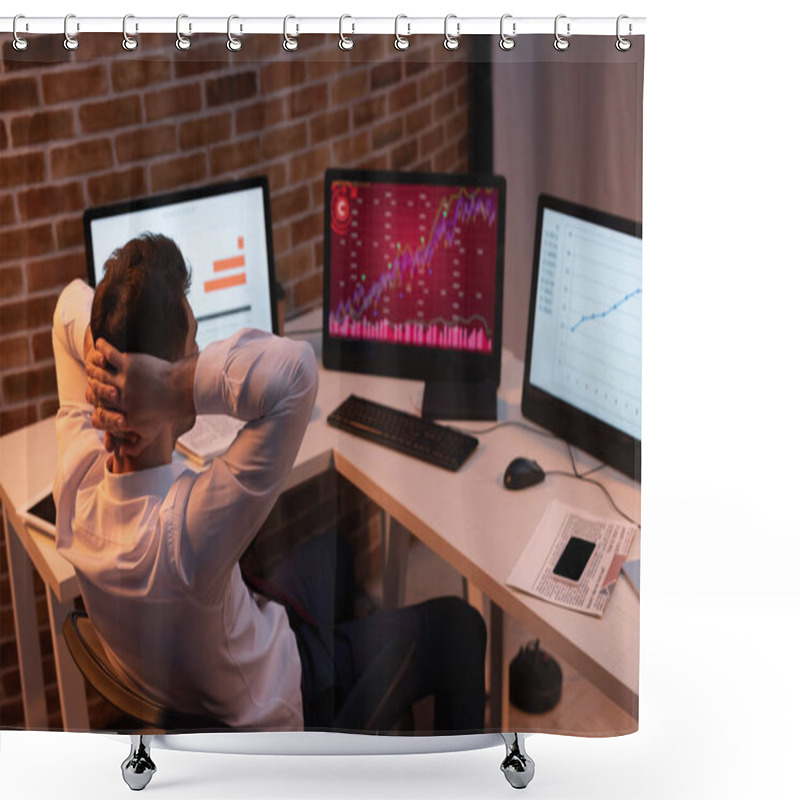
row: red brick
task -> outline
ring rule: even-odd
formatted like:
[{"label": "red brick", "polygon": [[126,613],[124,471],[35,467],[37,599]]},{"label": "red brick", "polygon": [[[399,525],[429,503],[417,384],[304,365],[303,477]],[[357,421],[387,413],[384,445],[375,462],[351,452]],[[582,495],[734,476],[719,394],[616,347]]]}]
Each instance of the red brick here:
[{"label": "red brick", "polygon": [[[60,406],[58,396],[42,400],[39,404],[39,419],[44,419],[56,415]],[[45,669],[45,679],[49,682],[55,679],[56,672],[54,662],[48,665],[49,668]]]},{"label": "red brick", "polygon": [[429,68],[430,64],[430,52],[415,50],[413,59],[407,57],[404,61],[405,69],[405,76],[410,77],[415,76]]},{"label": "red brick", "polygon": [[257,92],[257,74],[253,72],[243,72],[206,80],[205,91],[207,104],[211,107],[241,101],[255,96]]},{"label": "red brick", "polygon": [[311,133],[311,143],[316,144],[322,141],[338,137],[348,132],[349,128],[349,111],[347,108],[320,115],[311,119],[310,125]]},{"label": "red brick", "polygon": [[364,131],[354,136],[351,136],[344,140],[333,143],[334,161],[343,165],[348,165],[367,155],[371,152],[370,139],[370,135],[368,131]]},{"label": "red brick", "polygon": [[84,233],[82,217],[78,216],[69,219],[61,220],[55,224],[56,234],[56,240],[58,249],[63,250],[84,246]]},{"label": "red brick", "polygon": [[11,133],[14,146],[19,147],[44,143],[73,136],[74,132],[73,113],[71,109],[60,109],[50,111],[38,112],[26,117],[16,117],[11,122]]},{"label": "red brick", "polygon": [[144,98],[146,117],[149,122],[199,111],[202,104],[200,85],[192,84],[187,86],[182,85],[171,87],[167,89],[147,94]]},{"label": "red brick", "polygon": [[52,325],[52,318],[58,297],[54,295],[49,296],[29,298],[3,305],[3,311],[0,315],[0,334],[5,335],[11,333],[15,333],[35,328]]},{"label": "red brick", "polygon": [[366,93],[368,85],[368,77],[366,71],[362,70],[351,74],[342,75],[335,80],[331,88],[331,93],[332,103],[334,107],[346,104],[351,104],[353,100],[362,96]]},{"label": "red brick", "polygon": [[282,157],[294,151],[306,147],[308,143],[308,134],[305,122],[301,122],[293,125],[267,130],[263,136],[262,147],[262,156],[267,160]]},{"label": "red brick", "polygon": [[108,93],[108,83],[106,67],[102,64],[98,64],[79,71],[73,69],[42,75],[42,84],[45,103],[52,105],[98,96]]},{"label": "red brick", "polygon": [[302,280],[298,281],[292,288],[293,306],[298,309],[313,303],[317,304],[322,295],[323,283],[323,275],[320,270],[312,275]]},{"label": "red brick", "polygon": [[418,133],[430,125],[432,121],[432,104],[428,104],[405,114],[405,127],[406,135],[413,135]]},{"label": "red brick", "polygon": [[298,85],[305,80],[305,66],[303,60],[293,59],[281,61],[277,60],[262,67],[260,74],[260,83],[263,93],[267,94]]},{"label": "red brick", "polygon": [[265,168],[261,166],[257,174],[265,174],[268,180],[270,191],[272,193],[279,191],[285,187],[288,181],[288,171],[284,162],[276,162],[269,165]]},{"label": "red brick", "polygon": [[441,91],[444,85],[444,76],[441,69],[437,69],[422,77],[420,85],[420,93],[422,97],[429,97]]},{"label": "red brick", "polygon": [[389,113],[393,113],[407,108],[415,104],[418,99],[418,86],[416,81],[401,85],[389,95]]},{"label": "red brick", "polygon": [[52,335],[50,330],[40,331],[33,334],[31,341],[34,360],[37,361],[51,360],[53,358]]},{"label": "red brick", "polygon": [[35,77],[24,77],[22,78],[14,78],[0,81],[0,113],[4,113],[23,110],[35,107],[39,104],[39,96],[37,84]]},{"label": "red brick", "polygon": [[454,93],[447,92],[439,97],[434,105],[434,116],[437,121],[441,121],[447,118],[456,108],[456,101]]},{"label": "red brick", "polygon": [[103,205],[114,202],[139,197],[147,193],[147,181],[145,167],[139,166],[124,171],[107,173],[90,179],[87,184],[87,189],[91,205]]},{"label": "red brick", "polygon": [[0,196],[0,226],[12,225],[16,221],[16,213],[13,196],[10,194]]},{"label": "red brick", "polygon": [[55,392],[57,388],[56,383],[55,370],[51,365],[28,370],[4,376],[2,382],[4,401],[8,403],[17,403],[26,401]]},{"label": "red brick", "polygon": [[36,152],[20,155],[7,155],[0,157],[0,177],[3,189],[9,189],[13,187],[41,182],[45,179],[45,165],[44,154]]},{"label": "red brick", "polygon": [[21,220],[28,220],[36,218],[47,217],[71,211],[82,210],[84,206],[83,186],[79,183],[71,183],[66,185],[54,186],[48,185],[34,188],[25,192],[18,192],[17,199]]},{"label": "red brick", "polygon": [[[219,60],[220,51],[218,41],[208,41],[204,44],[202,40],[193,42],[189,50],[180,53],[176,50],[173,56],[173,69],[175,79],[179,80],[192,77],[212,71],[216,71],[229,66],[227,59]],[[186,33],[185,27],[181,30]],[[223,54],[228,52],[223,49]]]},{"label": "red brick", "polygon": [[323,215],[319,212],[315,212],[300,219],[292,223],[291,230],[291,239],[294,246],[305,244],[312,241],[315,238],[323,235]]},{"label": "red brick", "polygon": [[170,154],[176,150],[176,134],[174,126],[170,125],[150,126],[143,130],[135,130],[118,135],[115,140],[115,146],[118,164],[149,159],[162,155]]},{"label": "red brick", "polygon": [[[336,74],[344,69],[346,69],[348,65],[344,62],[331,59],[324,60],[308,59],[306,63],[306,72],[308,82],[313,82]],[[339,55],[333,53],[330,55]]]},{"label": "red brick", "polygon": [[230,138],[232,127],[232,116],[229,111],[212,117],[205,117],[183,123],[180,127],[178,135],[181,149],[185,151],[224,141]]},{"label": "red brick", "polygon": [[290,182],[297,183],[314,177],[323,173],[326,168],[330,166],[331,160],[330,149],[326,144],[313,150],[292,157],[289,163],[289,176]]},{"label": "red brick", "polygon": [[8,146],[8,134],[7,136],[5,121],[0,121],[0,150],[5,150]]},{"label": "red brick", "polygon": [[375,150],[379,149],[387,145],[397,142],[403,136],[403,123],[402,118],[397,117],[375,127],[372,131],[372,145]]},{"label": "red brick", "polygon": [[52,251],[54,245],[51,227],[48,223],[29,228],[15,228],[8,230],[0,231],[0,261],[10,261],[42,255]]},{"label": "red brick", "polygon": [[49,34],[26,34],[25,37],[30,44],[26,51],[16,51],[13,47],[13,42],[9,36],[3,44],[2,55],[5,71],[9,73],[34,69],[38,70],[58,67],[60,62],[68,61],[71,55],[63,46],[63,38]]},{"label": "red brick", "polygon": [[409,142],[405,142],[392,151],[391,161],[392,169],[402,169],[409,166],[415,161],[419,154],[419,144],[415,138]]},{"label": "red brick", "polygon": [[375,121],[385,116],[386,100],[385,96],[381,96],[363,101],[353,106],[353,126],[357,128]]},{"label": "red brick", "polygon": [[290,250],[291,246],[291,226],[287,224],[273,227],[273,248],[276,257],[281,256]]},{"label": "red brick", "polygon": [[215,175],[240,170],[258,163],[260,159],[260,148],[258,138],[243,142],[235,142],[217,147],[212,149],[209,156],[211,174]]},{"label": "red brick", "polygon": [[290,282],[306,274],[312,270],[313,266],[313,250],[310,244],[293,250],[289,253],[283,256],[276,264],[276,271],[278,280],[285,283]]},{"label": "red brick", "polygon": [[308,186],[300,186],[289,191],[278,194],[272,197],[271,206],[272,217],[274,221],[280,222],[290,218],[308,210],[309,198]]},{"label": "red brick", "polygon": [[120,98],[82,105],[79,110],[79,118],[84,132],[90,134],[139,124],[142,120],[141,102],[137,95],[131,95]]},{"label": "red brick", "polygon": [[[4,435],[13,431],[24,427],[37,421],[37,413],[35,405],[21,407],[12,409],[3,409],[0,413],[0,435]],[[3,703],[3,726],[11,724],[10,718],[14,710],[9,708],[5,697]],[[24,727],[24,720],[21,720],[23,724],[19,727]]]},{"label": "red brick", "polygon": [[201,181],[207,176],[207,172],[205,155],[201,153],[155,164],[150,167],[150,179],[152,190],[157,192],[188,185]]},{"label": "red brick", "polygon": [[13,338],[7,339],[0,341],[0,368],[4,371],[9,368],[23,366],[29,363],[30,359],[28,340],[26,336],[18,336]]},{"label": "red brick", "polygon": [[372,68],[370,75],[370,88],[374,91],[379,90],[398,82],[402,79],[402,63],[394,61],[389,61]]},{"label": "red brick", "polygon": [[148,87],[156,83],[168,81],[170,77],[170,63],[168,59],[153,60],[149,59],[141,59],[129,60],[115,60],[111,65],[111,77],[113,89],[117,92],[123,92],[144,87]]},{"label": "red brick", "polygon": [[75,278],[84,277],[86,273],[86,261],[83,253],[76,253],[30,262],[26,266],[26,274],[28,290],[33,291],[61,287],[65,285]]},{"label": "red brick", "polygon": [[22,276],[22,270],[18,267],[8,267],[0,269],[0,297],[5,298],[20,293],[23,287]]},{"label": "red brick", "polygon": [[88,141],[84,140],[76,144],[52,149],[50,154],[51,174],[53,178],[60,178],[93,172],[111,167],[113,163],[113,159],[111,142],[107,139],[99,139]]},{"label": "red brick", "polygon": [[436,128],[423,134],[420,141],[421,151],[425,154],[430,154],[436,151],[441,147],[444,140],[444,126],[439,124]]},{"label": "red brick", "polygon": [[320,112],[326,110],[328,103],[328,85],[323,83],[310,86],[299,86],[292,93],[289,98],[289,111],[290,117],[295,118],[306,116],[315,112]]},{"label": "red brick", "polygon": [[284,118],[284,98],[277,98],[260,102],[236,110],[236,130],[239,134],[265,130],[278,123],[282,122]]}]

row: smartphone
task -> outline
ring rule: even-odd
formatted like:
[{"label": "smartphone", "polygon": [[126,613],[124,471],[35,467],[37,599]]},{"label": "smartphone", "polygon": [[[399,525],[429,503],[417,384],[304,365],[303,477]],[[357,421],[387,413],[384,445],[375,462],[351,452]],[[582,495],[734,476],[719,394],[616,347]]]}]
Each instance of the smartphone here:
[{"label": "smartphone", "polygon": [[571,537],[561,554],[558,561],[553,570],[554,574],[561,578],[575,583],[579,582],[587,564],[596,546],[596,543],[576,537]]},{"label": "smartphone", "polygon": [[48,491],[45,495],[38,499],[35,499],[28,509],[22,515],[26,523],[40,531],[54,537],[56,533],[55,525],[56,517],[56,509],[52,492]]}]

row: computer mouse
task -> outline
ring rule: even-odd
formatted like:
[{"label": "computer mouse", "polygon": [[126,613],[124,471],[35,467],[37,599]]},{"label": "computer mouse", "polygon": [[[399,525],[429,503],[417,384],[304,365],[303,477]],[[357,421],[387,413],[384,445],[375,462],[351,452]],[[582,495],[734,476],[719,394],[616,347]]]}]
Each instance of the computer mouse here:
[{"label": "computer mouse", "polygon": [[512,490],[517,490],[529,487],[537,484],[543,481],[545,477],[545,472],[535,460],[530,459],[523,457],[517,457],[511,461],[506,469],[503,481],[505,488]]}]

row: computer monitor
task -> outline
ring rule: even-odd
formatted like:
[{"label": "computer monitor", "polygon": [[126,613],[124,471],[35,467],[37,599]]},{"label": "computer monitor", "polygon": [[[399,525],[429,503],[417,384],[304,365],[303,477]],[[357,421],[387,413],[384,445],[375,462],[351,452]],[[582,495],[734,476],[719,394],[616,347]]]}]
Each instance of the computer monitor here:
[{"label": "computer monitor", "polygon": [[277,311],[268,183],[266,178],[259,177],[141,199],[109,206],[87,209],[83,216],[89,285],[95,286],[102,279],[104,264],[113,251],[135,237],[147,232],[166,235],[174,240],[181,250],[192,272],[192,281],[188,299],[198,323],[197,340],[200,349],[212,341],[227,337],[243,327],[254,327],[277,333]]},{"label": "computer monitor", "polygon": [[521,411],[528,418],[638,481],[641,473],[642,256],[642,224],[544,195],[539,198]]},{"label": "computer monitor", "polygon": [[426,381],[422,416],[441,419],[496,419],[496,392],[500,378],[505,207],[505,179],[499,176],[385,172],[329,169],[325,181],[324,287],[323,294],[323,364],[327,368]]}]

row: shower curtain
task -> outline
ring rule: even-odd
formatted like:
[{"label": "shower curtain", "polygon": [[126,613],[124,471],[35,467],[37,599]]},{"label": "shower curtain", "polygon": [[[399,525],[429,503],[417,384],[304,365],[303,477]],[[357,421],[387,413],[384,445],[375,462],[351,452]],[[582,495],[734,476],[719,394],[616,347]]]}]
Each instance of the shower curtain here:
[{"label": "shower curtain", "polygon": [[[633,732],[638,728],[638,613],[639,483],[562,441],[537,436],[521,412],[539,198],[544,195],[641,225],[643,36],[628,50],[617,49],[614,35],[578,37],[560,50],[549,35],[519,37],[513,49],[498,48],[496,36],[465,36],[456,50],[443,47],[442,36],[413,36],[403,50],[387,35],[352,36],[354,47],[343,49],[337,36],[301,35],[296,50],[283,48],[281,36],[243,36],[240,46],[218,34],[195,34],[187,47],[177,47],[175,34],[141,34],[134,50],[121,47],[121,34],[77,34],[78,48],[67,49],[60,35],[30,35],[25,51],[4,40],[0,82],[0,337],[3,453],[20,444],[12,436],[55,416],[59,407],[52,330],[57,301],[71,281],[87,279],[85,211],[241,180],[267,178],[274,268],[283,330],[290,339],[315,341],[323,303],[326,218],[325,173],[330,167],[380,173],[462,176],[494,174],[505,179],[502,369],[497,420],[516,422],[494,435],[476,423],[457,425],[481,439],[472,463],[447,486],[465,528],[492,503],[518,504],[515,530],[485,528],[482,547],[465,554],[407,503],[404,517],[367,478],[385,454],[377,444],[354,472],[336,462],[284,490],[233,572],[251,577],[258,609],[277,604],[292,621],[297,610],[258,585],[293,554],[335,529],[353,555],[351,618],[357,622],[392,614],[379,587],[399,539],[405,589],[395,598],[403,608],[426,608],[455,595],[459,613],[445,625],[453,644],[443,649],[420,633],[411,649],[415,684],[389,728],[400,735],[435,735],[441,697],[461,686],[459,669],[450,663],[440,679],[429,654],[477,641],[480,719],[466,726],[471,732],[505,730],[610,735]],[[68,727],[59,685],[68,657],[53,622],[51,574],[40,574],[28,596],[17,593],[20,566],[41,568],[32,550],[54,548],[49,538],[19,536],[20,514],[4,491],[1,727],[37,729]],[[629,537],[608,568],[602,613],[593,615],[519,588],[510,578],[533,542],[548,535],[547,520],[564,509],[586,512],[585,526],[622,525]],[[545,485],[514,494],[500,487],[509,455],[536,455],[546,472]],[[119,709],[88,688],[77,730],[134,729]],[[307,665],[295,645],[283,669],[294,672],[290,727],[301,728]],[[571,458],[601,483],[610,472],[611,505],[596,486],[559,474]],[[63,599],[84,606],[80,591],[87,567],[59,543],[60,553],[79,575]],[[22,618],[38,625],[33,659],[17,657]],[[235,721],[217,701],[199,701],[188,711]],[[267,715],[242,727],[270,730],[288,727],[284,717]],[[490,575],[483,561],[506,551],[505,575]],[[112,654],[125,679],[142,690],[142,680]],[[395,479],[410,482],[418,463],[411,460]],[[313,414],[325,417],[333,410],[319,394]],[[498,446],[492,436],[508,437],[492,466],[483,466]],[[641,284],[620,297],[641,306]],[[161,630],[161,647],[168,653],[171,631]],[[611,305],[590,310],[598,317],[618,309]],[[327,381],[345,380],[326,370]],[[32,596],[35,609],[20,607]]]}]

